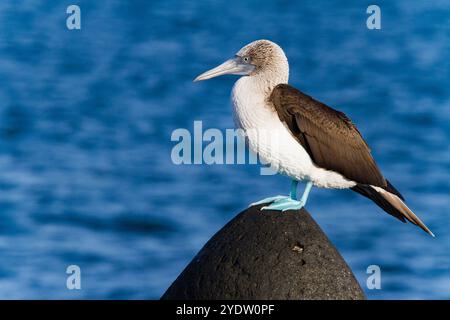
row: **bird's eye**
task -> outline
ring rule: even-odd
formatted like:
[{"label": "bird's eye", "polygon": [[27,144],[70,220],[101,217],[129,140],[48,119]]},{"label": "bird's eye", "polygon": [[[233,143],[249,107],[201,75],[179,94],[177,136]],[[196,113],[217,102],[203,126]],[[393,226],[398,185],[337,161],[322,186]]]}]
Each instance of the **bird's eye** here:
[{"label": "bird's eye", "polygon": [[244,56],[246,57],[243,57],[243,61],[247,63],[251,60],[250,59],[248,56]]}]

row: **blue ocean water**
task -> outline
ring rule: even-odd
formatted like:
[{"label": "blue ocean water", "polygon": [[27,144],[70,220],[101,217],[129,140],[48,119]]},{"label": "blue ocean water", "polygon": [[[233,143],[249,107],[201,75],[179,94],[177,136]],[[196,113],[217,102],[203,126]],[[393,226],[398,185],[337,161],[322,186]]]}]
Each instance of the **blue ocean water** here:
[{"label": "blue ocean water", "polygon": [[[230,57],[243,45],[256,39],[266,38],[281,44],[289,58],[291,71],[290,83],[320,100],[347,113],[363,133],[385,175],[405,196],[408,203],[437,235],[434,240],[413,225],[405,225],[384,213],[369,201],[349,191],[313,189],[307,208],[342,253],[371,299],[450,299],[450,147],[450,68],[450,4],[446,1],[376,1],[382,11],[382,30],[367,30],[367,1],[157,1],[76,1],[81,9],[81,30],[67,30],[67,1],[22,1],[4,0],[0,5],[0,298],[22,298],[63,299],[158,298],[210,236],[252,201],[289,191],[289,180],[281,176],[261,176],[257,165],[174,165],[171,160],[171,132],[178,128],[192,128],[194,120],[202,120],[205,127],[233,128],[229,98],[234,76],[193,84],[193,77]],[[382,272],[382,290],[370,290],[365,287],[368,265],[379,265]],[[66,267],[78,264],[82,273],[82,290],[66,289]]]}]

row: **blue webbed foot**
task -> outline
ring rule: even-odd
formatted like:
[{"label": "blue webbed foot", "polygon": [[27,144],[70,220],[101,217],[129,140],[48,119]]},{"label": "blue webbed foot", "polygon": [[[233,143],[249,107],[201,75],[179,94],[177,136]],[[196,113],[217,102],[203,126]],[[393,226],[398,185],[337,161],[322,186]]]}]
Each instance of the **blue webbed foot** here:
[{"label": "blue webbed foot", "polygon": [[297,200],[296,192],[297,190],[298,181],[293,180],[291,186],[291,190],[289,196],[278,196],[266,198],[260,201],[250,204],[252,206],[269,203],[271,204],[261,208],[261,210],[276,210],[281,211],[294,210],[298,210],[304,207],[306,203],[311,189],[313,185],[312,181],[307,181],[305,189],[303,194],[300,200]]},{"label": "blue webbed foot", "polygon": [[270,203],[280,200],[290,198],[287,196],[283,196],[279,195],[277,196],[269,197],[256,202],[250,204],[249,207],[250,207],[263,204]]},{"label": "blue webbed foot", "polygon": [[292,199],[289,197],[284,198],[286,199],[282,199],[274,201],[274,202],[267,206],[262,207],[261,210],[273,210],[284,211],[282,212],[289,210],[298,210],[302,208],[303,208],[306,203],[304,200],[298,200]]}]

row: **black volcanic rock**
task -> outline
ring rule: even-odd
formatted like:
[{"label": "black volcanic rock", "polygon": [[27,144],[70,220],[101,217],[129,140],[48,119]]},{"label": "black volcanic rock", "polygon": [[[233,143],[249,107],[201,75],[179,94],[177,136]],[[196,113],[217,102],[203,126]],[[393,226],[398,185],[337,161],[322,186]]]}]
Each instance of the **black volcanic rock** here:
[{"label": "black volcanic rock", "polygon": [[168,289],[160,299],[179,299],[183,300],[200,299],[365,299],[363,291],[346,263],[336,249],[306,210],[281,212],[277,211],[260,211],[260,206],[250,208],[240,213],[211,238]]}]

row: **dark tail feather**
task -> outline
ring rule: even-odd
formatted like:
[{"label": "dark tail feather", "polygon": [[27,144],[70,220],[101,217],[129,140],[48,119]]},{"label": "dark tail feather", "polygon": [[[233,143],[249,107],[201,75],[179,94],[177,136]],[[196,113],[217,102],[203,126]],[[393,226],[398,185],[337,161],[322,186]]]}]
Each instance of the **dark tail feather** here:
[{"label": "dark tail feather", "polygon": [[390,190],[395,190],[389,182],[387,190],[383,189],[379,187],[368,185],[362,184],[358,184],[350,189],[372,200],[380,207],[389,214],[399,219],[400,221],[405,222],[407,220],[423,229],[424,231],[428,233],[434,237],[434,235],[426,226],[406,205],[402,200],[401,194],[391,192]]},{"label": "dark tail feather", "polygon": [[387,188],[386,186],[385,190],[398,196],[401,200],[405,201],[404,197],[403,197],[397,189],[386,179],[387,184]]}]

